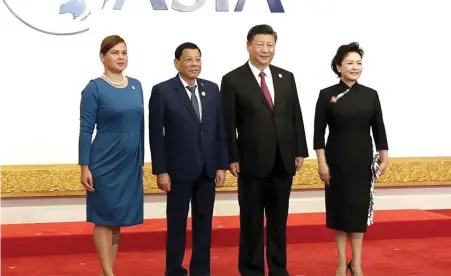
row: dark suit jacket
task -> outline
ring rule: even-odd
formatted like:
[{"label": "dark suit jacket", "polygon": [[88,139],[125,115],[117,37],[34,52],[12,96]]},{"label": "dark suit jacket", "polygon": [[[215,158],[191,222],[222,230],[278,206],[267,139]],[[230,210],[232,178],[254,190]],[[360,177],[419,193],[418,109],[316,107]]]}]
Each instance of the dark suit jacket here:
[{"label": "dark suit jacket", "polygon": [[[229,163],[240,162],[240,174],[249,177],[266,177],[272,172],[276,156],[277,146],[279,148],[286,172],[295,175],[295,157],[308,157],[308,153],[302,115],[294,77],[292,73],[275,66],[270,66],[271,73],[273,78],[275,99],[274,110],[271,110],[257,81],[247,62],[242,66],[230,72],[223,77],[221,85],[221,93],[225,116],[226,131],[228,135],[229,157]],[[236,131],[239,133],[237,138]]]},{"label": "dark suit jacket", "polygon": [[206,171],[210,178],[214,178],[218,169],[227,169],[227,145],[218,85],[212,82],[201,79],[197,80],[202,107],[202,123],[197,117],[184,86],[178,76],[158,84],[153,87],[149,104],[149,136],[152,162],[153,174],[168,173],[171,178],[181,180],[197,180],[205,167]]}]

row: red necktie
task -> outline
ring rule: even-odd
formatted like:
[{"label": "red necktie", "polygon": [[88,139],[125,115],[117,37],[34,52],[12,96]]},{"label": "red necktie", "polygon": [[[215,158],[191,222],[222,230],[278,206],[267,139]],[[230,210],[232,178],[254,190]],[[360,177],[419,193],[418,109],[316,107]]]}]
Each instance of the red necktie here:
[{"label": "red necktie", "polygon": [[269,90],[266,83],[265,78],[266,74],[264,72],[260,72],[259,77],[260,75],[261,81],[261,88],[266,99],[271,109],[273,109],[273,104],[271,96],[269,92]]}]

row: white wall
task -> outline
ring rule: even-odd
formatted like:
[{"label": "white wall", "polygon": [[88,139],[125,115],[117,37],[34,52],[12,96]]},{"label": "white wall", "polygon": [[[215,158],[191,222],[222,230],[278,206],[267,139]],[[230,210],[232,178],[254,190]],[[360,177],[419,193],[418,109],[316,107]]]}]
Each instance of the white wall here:
[{"label": "white wall", "polygon": [[[1,224],[24,223],[57,222],[86,221],[85,198],[26,198],[24,199],[3,199],[1,202]],[[413,209],[451,209],[451,187],[435,187],[433,188],[413,188],[391,189],[378,189],[376,192],[376,198],[375,209],[380,210]],[[324,212],[324,191],[293,191],[290,203],[290,213],[301,213]],[[235,216],[239,215],[239,209],[236,193],[219,193],[216,200],[214,216]],[[166,200],[164,195],[149,195],[145,197],[145,218],[165,218],[165,205]]]},{"label": "white wall", "polygon": [[[128,42],[130,62],[127,74],[141,80],[145,89],[145,101],[149,99],[152,85],[176,75],[172,64],[174,51],[177,45],[185,41],[194,41],[203,51],[203,77],[219,83],[223,74],[245,62],[247,57],[245,42],[247,32],[252,25],[263,23],[271,24],[280,35],[274,63],[295,73],[304,115],[309,146],[312,148],[314,106],[320,89],[338,82],[330,69],[329,64],[338,46],[353,41],[359,41],[366,53],[364,60],[364,73],[360,82],[378,90],[382,101],[392,156],[451,156],[449,121],[447,111],[451,98],[448,81],[451,61],[451,43],[447,34],[451,25],[448,1],[438,0],[407,1],[321,0],[308,1],[282,0],[286,13],[270,14],[266,0],[248,0],[242,13],[232,11],[237,0],[230,0],[231,12],[215,12],[215,1],[207,0],[204,6],[195,12],[161,11],[152,10],[149,0],[127,0],[121,11],[109,9],[116,1],[109,1],[105,10],[98,14],[101,0],[93,0],[93,14],[84,22],[74,21],[70,15],[58,15],[59,4],[67,1],[6,0],[14,12],[35,26],[52,31],[73,31],[90,25],[91,31],[71,36],[51,35],[38,32],[19,21],[4,5],[0,4],[1,61],[0,72],[2,80],[0,115],[2,122],[0,161],[5,164],[77,163],[79,101],[81,91],[90,79],[100,76],[102,69],[98,57],[100,41],[107,35],[120,34]],[[184,4],[193,4],[194,0],[179,0]],[[150,152],[146,150],[146,160],[150,162]],[[166,0],[170,9],[172,1]]]},{"label": "white wall", "polygon": [[[268,23],[280,34],[274,63],[295,73],[305,121],[309,147],[312,148],[314,106],[320,89],[338,82],[330,69],[330,61],[339,45],[355,41],[359,41],[365,51],[363,76],[359,82],[379,90],[387,127],[391,156],[398,157],[425,156],[451,156],[448,108],[451,98],[448,81],[451,61],[449,2],[443,0],[383,1],[347,0],[314,0],[310,1],[282,0],[286,12],[270,14],[266,0],[247,0],[243,12],[232,12],[237,0],[229,0],[231,12],[215,12],[215,1],[209,0],[195,12],[161,11],[152,10],[149,0],[126,0],[122,10],[112,10],[115,1],[108,1],[106,8],[100,12],[103,0],[89,0],[93,5],[92,15],[84,22],[73,20],[69,14],[58,16],[59,4],[67,1],[6,0],[0,5],[1,61],[0,118],[1,122],[0,149],[0,164],[77,163],[78,125],[80,93],[89,80],[100,76],[102,69],[98,55],[101,40],[107,35],[118,34],[124,37],[128,44],[130,60],[127,74],[142,81],[145,91],[145,101],[149,99],[152,85],[176,75],[172,63],[174,50],[181,42],[190,41],[199,44],[203,53],[203,77],[220,83],[222,75],[245,62],[247,58],[245,43],[247,31],[255,24]],[[2,199],[2,223],[18,223],[60,221],[81,221],[85,219],[84,198],[37,198],[33,199]],[[451,187],[383,189],[378,191],[377,209],[431,209],[451,208]],[[323,191],[295,191],[292,197],[291,212],[321,212],[324,208]],[[216,204],[216,215],[235,215],[239,212],[235,193],[219,195]],[[164,217],[164,196],[146,195],[145,218]],[[92,30],[76,35],[49,35],[35,30],[18,20],[6,7],[5,3],[28,24],[50,31],[58,32],[75,31],[89,26]],[[181,4],[191,5],[195,0],[179,0]],[[151,161],[148,149],[145,161]],[[170,9],[173,0],[166,0]]]}]

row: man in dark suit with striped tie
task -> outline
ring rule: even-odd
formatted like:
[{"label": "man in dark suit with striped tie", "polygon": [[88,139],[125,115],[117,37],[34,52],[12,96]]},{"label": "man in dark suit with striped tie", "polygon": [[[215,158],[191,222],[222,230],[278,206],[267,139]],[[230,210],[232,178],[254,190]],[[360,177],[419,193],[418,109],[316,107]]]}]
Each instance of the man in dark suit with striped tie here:
[{"label": "man in dark suit with striped tie", "polygon": [[250,29],[247,38],[247,47],[249,54],[249,61],[224,76],[221,85],[221,93],[225,114],[226,130],[228,137],[230,172],[238,178],[238,195],[241,225],[240,230],[239,269],[241,275],[265,275],[264,256],[264,214],[266,214],[266,246],[269,275],[288,276],[286,250],[286,227],[289,205],[289,200],[293,176],[301,168],[303,161],[308,155],[303,120],[294,77],[292,73],[270,64],[274,56],[277,38],[275,31],[269,25],[257,25]]},{"label": "man in dark suit with striped tie", "polygon": [[223,186],[225,179],[225,173],[228,168],[228,160],[227,145],[218,85],[210,81],[198,78],[201,71],[201,51],[194,43],[185,43],[176,48],[174,65],[179,72],[175,77],[158,84],[153,87],[149,104],[149,133],[153,174],[157,176],[157,183],[159,188],[167,193],[167,237],[166,260],[166,275],[171,276],[187,275],[187,270],[182,265],[185,249],[186,227],[190,201],[192,209],[193,251],[189,269],[191,275],[205,276],[210,275],[210,253],[213,207],[215,196],[215,186]]}]

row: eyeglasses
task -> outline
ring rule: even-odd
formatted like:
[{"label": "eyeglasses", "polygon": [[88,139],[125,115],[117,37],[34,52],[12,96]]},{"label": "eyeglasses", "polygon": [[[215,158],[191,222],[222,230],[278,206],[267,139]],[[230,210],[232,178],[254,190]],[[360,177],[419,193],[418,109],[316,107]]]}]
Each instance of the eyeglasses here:
[{"label": "eyeglasses", "polygon": [[182,59],[184,60],[183,61],[188,63],[199,62],[201,61],[201,57],[186,57]]}]

